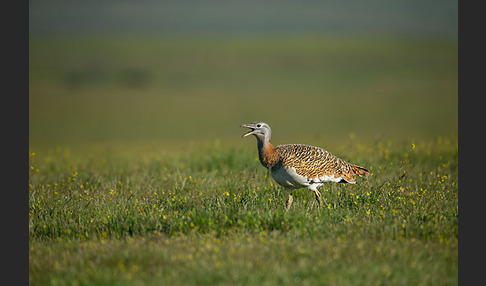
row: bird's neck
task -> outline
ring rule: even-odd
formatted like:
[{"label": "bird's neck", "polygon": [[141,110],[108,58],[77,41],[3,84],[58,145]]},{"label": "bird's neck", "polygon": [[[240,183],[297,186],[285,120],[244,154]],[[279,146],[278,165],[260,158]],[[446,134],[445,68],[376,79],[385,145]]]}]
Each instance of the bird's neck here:
[{"label": "bird's neck", "polygon": [[276,164],[278,160],[278,156],[276,153],[275,148],[269,141],[265,140],[257,140],[257,145],[258,149],[259,157],[261,164],[267,168],[271,168],[272,167]]}]

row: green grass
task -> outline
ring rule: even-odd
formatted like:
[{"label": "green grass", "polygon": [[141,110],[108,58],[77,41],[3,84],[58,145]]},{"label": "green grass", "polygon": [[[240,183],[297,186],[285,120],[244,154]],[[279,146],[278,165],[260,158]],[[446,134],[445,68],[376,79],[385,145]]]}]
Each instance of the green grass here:
[{"label": "green grass", "polygon": [[323,209],[316,207],[312,193],[303,189],[295,193],[293,206],[289,212],[283,211],[287,193],[276,185],[256,160],[256,150],[237,149],[212,146],[174,154],[114,151],[108,156],[103,152],[86,155],[59,148],[31,155],[30,187],[29,194],[30,279],[32,283],[89,284],[149,283],[154,284],[291,284],[299,280],[308,284],[358,284],[362,283],[402,285],[457,284],[458,211],[457,206],[457,137],[412,143],[404,144],[384,142],[365,148],[354,144],[347,146],[347,156],[358,160],[371,168],[372,176],[356,185],[325,185]]},{"label": "green grass", "polygon": [[[285,38],[137,39],[85,38],[30,39],[29,160],[29,280],[32,285],[295,285],[456,285],[458,281],[458,162],[457,113],[457,42],[431,39],[359,39],[304,37]],[[370,169],[372,174],[355,185],[327,184],[322,189],[324,203],[322,208],[317,207],[313,194],[305,189],[295,191],[292,209],[285,213],[284,206],[288,193],[276,184],[258,161],[254,138],[240,138],[244,132],[238,125],[262,119],[273,127],[272,144],[305,143],[322,147],[339,157]]]}]

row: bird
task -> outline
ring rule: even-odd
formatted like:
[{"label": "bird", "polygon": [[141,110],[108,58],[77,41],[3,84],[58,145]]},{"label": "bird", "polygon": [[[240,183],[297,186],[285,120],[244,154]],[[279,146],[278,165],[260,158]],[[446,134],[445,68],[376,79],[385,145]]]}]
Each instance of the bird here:
[{"label": "bird", "polygon": [[318,188],[327,182],[344,183],[356,184],[356,176],[365,177],[370,176],[370,171],[365,168],[345,161],[335,156],[322,148],[305,144],[283,144],[275,146],[270,143],[272,132],[270,127],[267,123],[261,121],[240,125],[250,130],[241,136],[242,138],[251,135],[255,136],[257,141],[258,154],[261,164],[270,171],[271,177],[281,186],[291,191],[285,205],[285,210],[289,210],[293,201],[292,190],[304,188],[314,192],[317,203],[321,208],[322,204],[322,196]]}]

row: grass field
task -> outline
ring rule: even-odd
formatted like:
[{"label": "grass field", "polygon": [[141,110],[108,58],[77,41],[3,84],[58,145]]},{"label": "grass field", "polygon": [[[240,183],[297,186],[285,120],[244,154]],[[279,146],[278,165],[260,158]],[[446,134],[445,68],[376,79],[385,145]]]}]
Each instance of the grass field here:
[{"label": "grass field", "polygon": [[[440,40],[394,39],[332,39],[307,37],[262,39],[105,39],[88,38],[32,39],[30,43],[29,194],[29,279],[31,285],[356,285],[456,285],[458,281],[458,198],[457,77],[457,43]],[[273,127],[272,143],[306,143],[323,147],[339,157],[369,168],[372,175],[354,185],[327,184],[323,189],[324,206],[317,208],[312,193],[304,189],[294,192],[294,202],[290,212],[283,209],[288,194],[274,182],[258,161],[255,140],[241,137],[244,132],[238,125],[261,119]]]}]

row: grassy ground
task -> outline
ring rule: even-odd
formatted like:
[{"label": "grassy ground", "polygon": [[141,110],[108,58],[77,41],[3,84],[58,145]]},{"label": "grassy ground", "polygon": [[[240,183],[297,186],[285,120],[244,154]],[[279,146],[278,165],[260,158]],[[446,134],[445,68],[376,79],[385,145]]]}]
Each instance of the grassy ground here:
[{"label": "grassy ground", "polygon": [[32,283],[86,284],[153,283],[185,285],[190,284],[277,284],[301,281],[305,284],[359,284],[365,282],[378,285],[457,284],[458,211],[457,206],[457,138],[442,138],[435,140],[403,145],[390,142],[380,142],[370,149],[350,144],[346,155],[368,165],[372,172],[372,176],[356,185],[326,185],[324,208],[317,208],[311,191],[296,191],[293,208],[288,212],[283,211],[287,193],[276,185],[256,160],[255,150],[249,151],[211,146],[186,153],[166,154],[160,151],[127,155],[121,152],[76,155],[65,149],[48,151],[43,154],[31,154],[30,188],[29,193],[30,279]]},{"label": "grassy ground", "polygon": [[[225,40],[197,41],[199,49],[193,50],[194,40],[176,40],[68,39],[31,40],[29,187],[29,279],[31,285],[273,285],[277,284],[334,285],[456,285],[458,278],[458,231],[457,46],[441,41],[321,39]],[[273,143],[307,143],[323,147],[342,158],[369,168],[373,174],[355,185],[328,184],[323,188],[324,206],[316,207],[312,193],[305,190],[294,191],[294,204],[289,212],[283,211],[287,193],[275,183],[258,161],[254,138],[240,138],[244,131],[237,126],[256,120],[266,120],[273,128]]]}]

